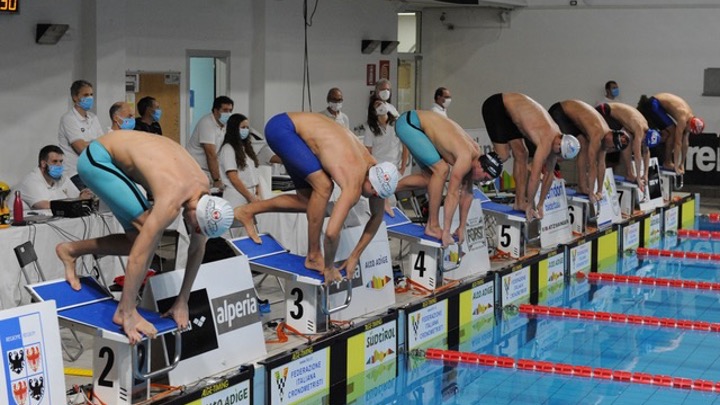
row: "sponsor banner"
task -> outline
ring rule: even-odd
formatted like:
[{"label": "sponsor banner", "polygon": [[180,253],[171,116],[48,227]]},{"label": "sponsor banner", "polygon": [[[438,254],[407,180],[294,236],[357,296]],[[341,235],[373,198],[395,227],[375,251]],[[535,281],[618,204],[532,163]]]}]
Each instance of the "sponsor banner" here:
[{"label": "sponsor banner", "polygon": [[581,271],[587,274],[590,272],[592,263],[592,241],[580,240],[577,245],[569,249],[570,259],[570,264],[569,268],[571,279],[577,272]]},{"label": "sponsor banner", "polygon": [[694,198],[687,201],[683,202],[681,208],[681,227],[685,229],[693,228],[695,223],[695,211],[696,205],[695,207],[696,202]]},{"label": "sponsor banner", "polygon": [[662,219],[662,209],[653,213],[644,219],[644,247],[651,248],[655,248],[659,247],[661,241]]},{"label": "sponsor banner", "polygon": [[49,405],[66,403],[62,353],[60,346],[60,338],[55,301],[48,301],[0,311],[0,353],[2,357],[2,365],[0,375],[5,384],[0,384],[0,403],[18,405]]},{"label": "sponsor banner", "polygon": [[397,357],[397,322],[394,320],[383,324],[381,319],[372,322],[365,326],[366,330],[363,332],[351,337],[347,339],[347,377],[349,378],[361,374],[390,362],[394,362]]},{"label": "sponsor banner", "polygon": [[503,307],[525,299],[530,296],[530,266],[528,265],[510,273],[501,276],[501,301]]},{"label": "sponsor banner", "polygon": [[717,185],[718,174],[720,174],[720,138],[713,134],[690,134],[689,139],[689,145],[686,157],[685,166],[684,183],[694,185]]},{"label": "sponsor banner", "polygon": [[[395,305],[395,295],[392,268],[392,261],[385,222],[383,222],[374,237],[361,255],[353,280],[353,296],[349,307],[332,315],[333,320],[349,320]],[[362,234],[363,227],[343,228],[336,256],[343,261],[350,255]],[[346,295],[346,285],[335,282],[330,285],[329,306],[336,307],[344,303]]]},{"label": "sponsor banner", "polygon": [[640,222],[633,222],[622,226],[623,240],[623,251],[633,250],[637,249],[640,245]]},{"label": "sponsor banner", "polygon": [[[466,226],[466,235],[462,246],[463,256],[459,267],[444,273],[446,277],[453,279],[460,279],[484,274],[491,269],[488,251],[488,246],[485,229],[485,220],[480,201],[473,199],[468,215]],[[457,210],[454,215],[451,227],[454,231],[459,225],[459,210]],[[440,221],[443,221],[444,210],[440,210]]]},{"label": "sponsor banner", "polygon": [[251,405],[250,391],[250,380],[245,380],[235,384],[231,384],[229,380],[225,380],[203,389],[202,398],[186,403],[189,405]]},{"label": "sponsor banner", "polygon": [[[568,210],[567,199],[565,191],[564,180],[559,179],[555,179],[543,204],[543,217],[540,222],[540,237],[541,247],[544,249],[555,247],[559,244],[567,243],[572,240],[572,228],[568,214]],[[539,190],[535,197],[536,204],[539,205],[540,190]]]},{"label": "sponsor banner", "polygon": [[407,321],[408,327],[408,350],[429,347],[427,344],[434,339],[446,337],[447,333],[448,311],[448,300],[444,299],[438,302],[433,299],[427,301],[428,305],[414,312],[408,313],[408,317]]},{"label": "sponsor banner", "polygon": [[[259,308],[246,255],[226,259],[201,265],[189,299],[190,321],[190,329],[183,333],[181,362],[168,374],[171,385],[188,384],[206,376],[216,374],[263,357],[266,353]],[[163,313],[171,307],[179,291],[185,270],[176,270],[150,278],[142,306]],[[167,354],[173,356],[175,340],[171,333],[163,336]],[[243,342],[243,350],[237,351],[238,342]]]},{"label": "sponsor banner", "polygon": [[547,255],[549,256],[538,263],[538,289],[541,291],[546,288],[559,284],[562,285],[565,268],[565,251],[561,251],[557,252],[552,252]]},{"label": "sponsor banner", "polygon": [[605,230],[601,235],[597,237],[595,244],[596,244],[595,248],[597,253],[597,262],[595,266],[598,272],[610,272],[614,273],[617,264],[618,256],[618,232],[613,228]]},{"label": "sponsor banner", "polygon": [[622,222],[622,216],[619,198],[617,191],[613,172],[611,168],[607,168],[602,186],[602,198],[599,202],[600,207],[600,211],[597,222],[599,228],[606,226],[612,223],[618,223]]},{"label": "sponsor banner", "polygon": [[479,280],[472,283],[472,288],[460,293],[459,304],[460,311],[459,314],[459,326],[466,325],[487,317],[494,317],[494,303],[495,295],[494,280]]},{"label": "sponsor banner", "polygon": [[269,382],[270,386],[270,404],[294,404],[303,402],[310,403],[325,403],[329,393],[330,383],[329,379],[330,347],[315,351],[312,347],[296,353],[297,359],[270,370]]}]

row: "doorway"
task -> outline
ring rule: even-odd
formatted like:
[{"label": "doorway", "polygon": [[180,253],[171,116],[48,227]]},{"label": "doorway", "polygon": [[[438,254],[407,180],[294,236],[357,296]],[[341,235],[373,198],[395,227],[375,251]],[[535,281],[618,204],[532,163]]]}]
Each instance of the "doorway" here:
[{"label": "doorway", "polygon": [[229,63],[230,53],[226,51],[188,51],[188,88],[189,92],[188,99],[188,121],[187,132],[189,138],[199,120],[205,115],[211,112],[214,99],[219,96],[229,94]]},{"label": "doorway", "polygon": [[128,101],[136,109],[136,103],[144,97],[149,96],[155,98],[161,107],[162,115],[159,122],[163,131],[163,135],[180,143],[180,72],[127,72],[125,77],[133,77],[137,82],[137,86],[133,88],[132,93],[128,92]]}]

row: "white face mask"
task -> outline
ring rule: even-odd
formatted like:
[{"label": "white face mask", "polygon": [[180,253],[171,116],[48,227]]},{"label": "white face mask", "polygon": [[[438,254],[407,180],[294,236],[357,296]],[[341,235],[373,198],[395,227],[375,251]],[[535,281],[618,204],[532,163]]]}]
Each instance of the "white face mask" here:
[{"label": "white face mask", "polygon": [[386,101],[390,98],[390,90],[381,90],[378,94],[381,100]]},{"label": "white face mask", "polygon": [[443,103],[443,107],[447,109],[451,103],[452,99],[450,98],[446,98]]},{"label": "white face mask", "polygon": [[328,105],[331,110],[339,113],[342,108],[342,102],[329,102]]},{"label": "white face mask", "polygon": [[376,114],[378,117],[385,116],[388,114],[388,109],[386,104],[384,103],[375,108]]}]

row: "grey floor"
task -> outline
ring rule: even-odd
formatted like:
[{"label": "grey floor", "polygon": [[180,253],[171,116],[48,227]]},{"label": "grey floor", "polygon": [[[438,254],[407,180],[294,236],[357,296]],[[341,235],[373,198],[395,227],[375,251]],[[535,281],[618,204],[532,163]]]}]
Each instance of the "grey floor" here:
[{"label": "grey floor", "polygon": [[[92,369],[92,361],[93,357],[92,350],[93,340],[92,336],[80,333],[80,339],[85,348],[83,353],[78,360],[70,363],[64,355],[66,372],[66,388],[70,389],[76,385],[82,386],[92,384],[92,377],[74,375],[80,373],[90,373]],[[284,297],[278,282],[275,278],[269,277],[257,288],[259,296],[270,300],[275,305],[271,305],[271,314],[263,314],[264,321],[284,317],[282,301]],[[720,188],[686,186],[682,191],[687,192],[700,193],[700,213],[705,214],[713,212],[720,212]],[[268,355],[281,353],[294,347],[297,347],[307,342],[303,339],[291,336],[288,343],[268,345]],[[171,261],[172,253],[168,250],[173,248],[170,243],[164,244],[166,251],[161,250],[157,253],[165,259],[165,265],[172,265]],[[265,327],[266,340],[275,339],[274,330]],[[69,403],[83,403],[82,398],[78,395],[69,397]],[[61,335],[72,347],[72,342],[68,342],[71,336],[67,330],[61,330]],[[403,300],[410,300],[418,298],[406,298],[398,297],[398,304],[404,304]],[[256,284],[260,281],[260,277],[255,277]],[[396,246],[393,251],[397,252]]]}]

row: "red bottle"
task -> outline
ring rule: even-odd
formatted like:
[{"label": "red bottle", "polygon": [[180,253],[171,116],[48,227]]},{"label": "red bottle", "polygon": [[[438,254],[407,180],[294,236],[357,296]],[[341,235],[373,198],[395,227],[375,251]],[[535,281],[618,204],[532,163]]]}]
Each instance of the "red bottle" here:
[{"label": "red bottle", "polygon": [[21,223],[24,221],[23,204],[20,191],[19,190],[15,192],[15,198],[13,208],[13,219],[14,223]]}]

